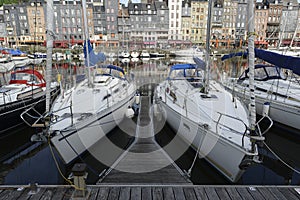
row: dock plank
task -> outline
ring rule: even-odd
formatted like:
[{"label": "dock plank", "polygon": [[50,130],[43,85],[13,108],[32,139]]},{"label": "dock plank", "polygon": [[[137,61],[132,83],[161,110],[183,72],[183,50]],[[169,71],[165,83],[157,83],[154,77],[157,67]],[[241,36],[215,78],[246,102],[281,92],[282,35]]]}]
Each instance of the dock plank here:
[{"label": "dock plank", "polygon": [[[57,199],[63,199],[64,195],[65,195],[66,189],[65,189],[61,187],[60,187],[56,189],[52,198],[52,199],[56,200]],[[71,196],[68,197],[71,198]]]},{"label": "dock plank", "polygon": [[240,187],[236,188],[238,192],[242,198],[242,199],[247,200],[254,200],[254,199],[250,193],[248,192],[247,188],[243,187]]},{"label": "dock plank", "polygon": [[205,187],[205,191],[208,197],[208,199],[216,199],[214,200],[220,199],[214,188],[210,187]]},{"label": "dock plank", "polygon": [[183,193],[183,188],[181,187],[173,187],[173,192],[176,200],[184,200],[185,198],[184,191]]},{"label": "dock plank", "polygon": [[56,188],[47,188],[46,191],[45,191],[40,199],[42,200],[46,200],[53,199],[53,198]]},{"label": "dock plank", "polygon": [[109,192],[109,188],[107,187],[100,187],[98,193],[97,200],[106,200],[108,197]]},{"label": "dock plank", "polygon": [[7,189],[0,193],[0,198],[1,200],[4,199],[2,200],[12,199],[16,199],[20,197],[24,191],[25,190],[19,191],[18,191],[15,189]]},{"label": "dock plank", "polygon": [[251,196],[256,200],[265,200],[265,198],[264,198],[256,187],[247,187],[247,189]]},{"label": "dock plank", "polygon": [[270,200],[280,200],[274,196],[270,191],[271,190],[269,190],[265,187],[260,187],[258,188],[257,188],[262,195],[263,195],[265,199]]},{"label": "dock plank", "polygon": [[98,192],[99,192],[99,188],[94,187],[88,188],[88,189],[92,190],[90,191],[89,200],[97,200]]},{"label": "dock plank", "polygon": [[142,199],[145,200],[152,200],[152,192],[151,187],[142,187]]},{"label": "dock plank", "polygon": [[225,200],[231,200],[231,199],[225,188],[221,187],[223,188],[218,188],[220,187],[216,188],[215,189],[215,190],[217,194],[220,198],[220,199]]},{"label": "dock plank", "polygon": [[131,199],[134,200],[141,200],[142,196],[141,194],[142,190],[141,192],[141,187],[135,187],[131,188]]},{"label": "dock plank", "polygon": [[184,187],[183,189],[185,196],[186,199],[189,200],[197,200],[196,194],[195,193],[194,188],[190,187]]},{"label": "dock plank", "polygon": [[[295,188],[297,187],[293,188],[289,188],[290,191],[299,199],[300,199],[300,187]],[[297,192],[296,190],[297,188]]]},{"label": "dock plank", "polygon": [[229,187],[227,188],[226,189],[226,190],[232,200],[240,200],[242,198],[234,187]]},{"label": "dock plank", "polygon": [[283,188],[278,188],[278,189],[287,199],[292,200],[297,200],[300,199],[289,190],[287,190]]},{"label": "dock plank", "polygon": [[163,184],[167,185],[172,184],[193,184],[181,174],[183,174],[179,169],[174,162],[155,141],[153,130],[153,124],[149,123],[151,120],[151,116],[149,115],[150,103],[149,97],[141,97],[141,107],[138,122],[139,128],[136,129],[136,139],[133,144],[129,147],[128,151],[123,154],[117,162],[113,164],[112,170],[102,179],[97,182],[97,184],[133,184],[137,185],[150,184]]},{"label": "dock plank", "polygon": [[175,199],[172,187],[164,187],[163,190],[163,196],[164,200],[171,200]]},{"label": "dock plank", "polygon": [[163,198],[163,192],[161,187],[154,187],[152,190],[152,196],[153,200],[162,200]]},{"label": "dock plank", "polygon": [[127,187],[122,187],[120,190],[120,194],[119,199],[125,200],[129,200],[130,198],[130,196],[131,188]]},{"label": "dock plank", "polygon": [[111,188],[110,189],[109,194],[107,199],[110,200],[114,200],[118,199],[120,191],[120,187],[113,187]]},{"label": "dock plank", "polygon": [[271,187],[273,188],[268,188],[273,195],[278,199],[283,200],[287,200],[287,198],[285,198],[285,196],[275,187]]},{"label": "dock plank", "polygon": [[208,198],[203,187],[199,188],[201,187],[196,187],[198,188],[194,188],[194,189],[197,199],[206,200],[208,200]]}]

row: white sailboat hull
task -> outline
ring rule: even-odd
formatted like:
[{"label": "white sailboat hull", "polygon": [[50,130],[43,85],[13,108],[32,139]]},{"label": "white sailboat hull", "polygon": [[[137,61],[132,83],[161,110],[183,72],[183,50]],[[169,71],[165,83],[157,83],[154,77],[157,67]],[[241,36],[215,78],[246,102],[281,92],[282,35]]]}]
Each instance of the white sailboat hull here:
[{"label": "white sailboat hull", "polygon": [[52,138],[51,141],[66,164],[71,162],[80,155],[85,152],[91,147],[104,137],[114,128],[121,122],[128,108],[133,102],[133,96],[129,96],[128,98],[121,102],[104,110],[99,113],[89,117],[80,123],[76,123],[73,127],[67,130],[69,131],[61,131],[57,132],[57,135]]},{"label": "white sailboat hull", "polygon": [[[197,155],[201,158],[202,157],[218,170],[222,174],[232,182],[236,182],[240,178],[244,171],[245,170],[240,169],[239,167],[244,157],[248,154],[245,150],[234,145],[229,141],[210,131],[207,131],[199,127],[199,125],[193,121],[183,116],[165,104],[166,103],[161,102],[161,104],[166,111],[167,115],[167,122],[178,135],[185,141],[196,151],[197,151],[200,142],[200,150]],[[206,146],[210,140],[213,144],[214,143],[214,147]],[[196,131],[189,131],[191,130],[198,130]],[[217,141],[216,143],[213,142]]]},{"label": "white sailboat hull", "polygon": [[[263,115],[264,105],[267,102],[271,102],[269,107],[269,111],[268,114],[271,119],[284,125],[300,130],[300,125],[299,121],[300,117],[300,107],[298,106],[292,105],[287,102],[272,100],[265,98],[262,96],[256,95],[256,111],[259,115]],[[246,101],[246,103],[249,103],[249,96],[245,94],[235,91],[236,94],[242,99]]]}]

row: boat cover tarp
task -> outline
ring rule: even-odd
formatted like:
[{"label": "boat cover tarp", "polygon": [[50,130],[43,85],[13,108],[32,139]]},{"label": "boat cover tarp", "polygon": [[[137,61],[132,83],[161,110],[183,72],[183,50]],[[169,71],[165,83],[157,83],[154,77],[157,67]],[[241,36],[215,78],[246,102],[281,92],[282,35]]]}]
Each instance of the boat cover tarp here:
[{"label": "boat cover tarp", "polygon": [[[277,66],[283,68],[292,70],[294,74],[300,75],[300,57],[287,56],[273,52],[260,49],[255,49],[255,57],[258,58],[259,58],[269,63]],[[245,56],[248,54],[245,50],[245,52],[232,53],[232,54],[225,55],[220,59],[224,60],[237,56]]]},{"label": "boat cover tarp", "polygon": [[194,64],[176,64],[172,66],[171,69],[172,70],[188,69],[196,69],[196,65]]},{"label": "boat cover tarp", "polygon": [[194,55],[193,59],[197,66],[199,68],[203,70],[207,69],[206,68],[206,64],[205,61],[204,61],[198,57],[195,57]]},{"label": "boat cover tarp", "polygon": [[12,55],[13,56],[17,56],[26,55],[26,53],[21,51],[22,50],[16,49],[3,49],[2,51],[8,52],[7,53]]},{"label": "boat cover tarp", "polygon": [[87,62],[87,55],[86,46],[86,42],[84,42],[84,50],[83,48],[85,61],[85,66],[94,66],[99,62],[104,62],[106,59],[105,54],[101,52],[95,53],[90,42],[90,40],[87,41],[88,49],[89,61],[89,65]]}]

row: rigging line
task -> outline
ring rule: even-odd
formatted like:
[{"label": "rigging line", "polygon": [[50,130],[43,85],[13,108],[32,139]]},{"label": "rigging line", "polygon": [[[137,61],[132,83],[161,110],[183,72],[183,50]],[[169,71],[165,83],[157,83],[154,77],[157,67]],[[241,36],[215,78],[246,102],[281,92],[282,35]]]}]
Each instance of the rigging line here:
[{"label": "rigging line", "polygon": [[73,181],[71,181],[64,176],[60,168],[56,158],[53,151],[50,141],[50,137],[48,134],[48,145],[53,159],[55,163],[57,169],[62,178],[71,186],[75,188],[77,190],[84,190],[82,191],[86,190],[82,188],[79,188],[75,185],[71,182]]},{"label": "rigging line", "polygon": [[[196,153],[195,152],[195,156],[191,165],[187,172],[188,177],[192,176],[191,175],[192,169],[194,166],[194,165],[199,153],[200,153],[200,148],[202,143],[201,142],[202,137],[199,137],[199,142]],[[205,124],[204,123],[203,127],[205,130],[206,131],[208,130],[205,128]]]},{"label": "rigging line", "polygon": [[263,142],[264,144],[271,153],[280,161],[290,169],[298,174],[300,174],[300,171],[294,168],[282,159],[268,146],[265,141]]}]

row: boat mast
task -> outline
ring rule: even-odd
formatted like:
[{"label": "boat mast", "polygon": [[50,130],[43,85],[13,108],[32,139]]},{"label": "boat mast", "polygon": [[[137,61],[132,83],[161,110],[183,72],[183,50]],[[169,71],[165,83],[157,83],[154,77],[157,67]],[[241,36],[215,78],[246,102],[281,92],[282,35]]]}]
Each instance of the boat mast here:
[{"label": "boat mast", "polygon": [[205,79],[205,84],[204,91],[206,95],[208,92],[209,85],[209,81],[210,63],[210,44],[211,26],[211,14],[212,4],[212,0],[208,0],[208,16],[207,23],[206,40],[206,47],[205,45],[206,53],[206,62]]},{"label": "boat mast", "polygon": [[254,41],[255,37],[254,28],[254,7],[253,0],[249,0],[251,1],[248,1],[248,55],[249,77],[250,100],[250,105],[249,109],[250,113],[250,124],[251,134],[254,134],[255,130],[256,118],[256,107],[255,102],[254,83],[254,61],[255,57],[254,52]]},{"label": "boat mast", "polygon": [[51,86],[52,66],[52,59],[53,41],[54,37],[53,28],[53,19],[54,15],[53,10],[53,0],[48,0],[47,3],[47,25],[46,38],[47,42],[46,47],[47,47],[46,74],[46,112],[49,112],[50,110],[50,104],[51,92],[50,94]]},{"label": "boat mast", "polygon": [[82,0],[83,17],[84,25],[84,37],[85,43],[86,49],[85,47],[86,53],[87,67],[86,65],[88,72],[88,85],[91,86],[92,81],[91,83],[90,61],[89,56],[88,43],[89,37],[88,26],[87,15],[86,4],[86,0]]}]

